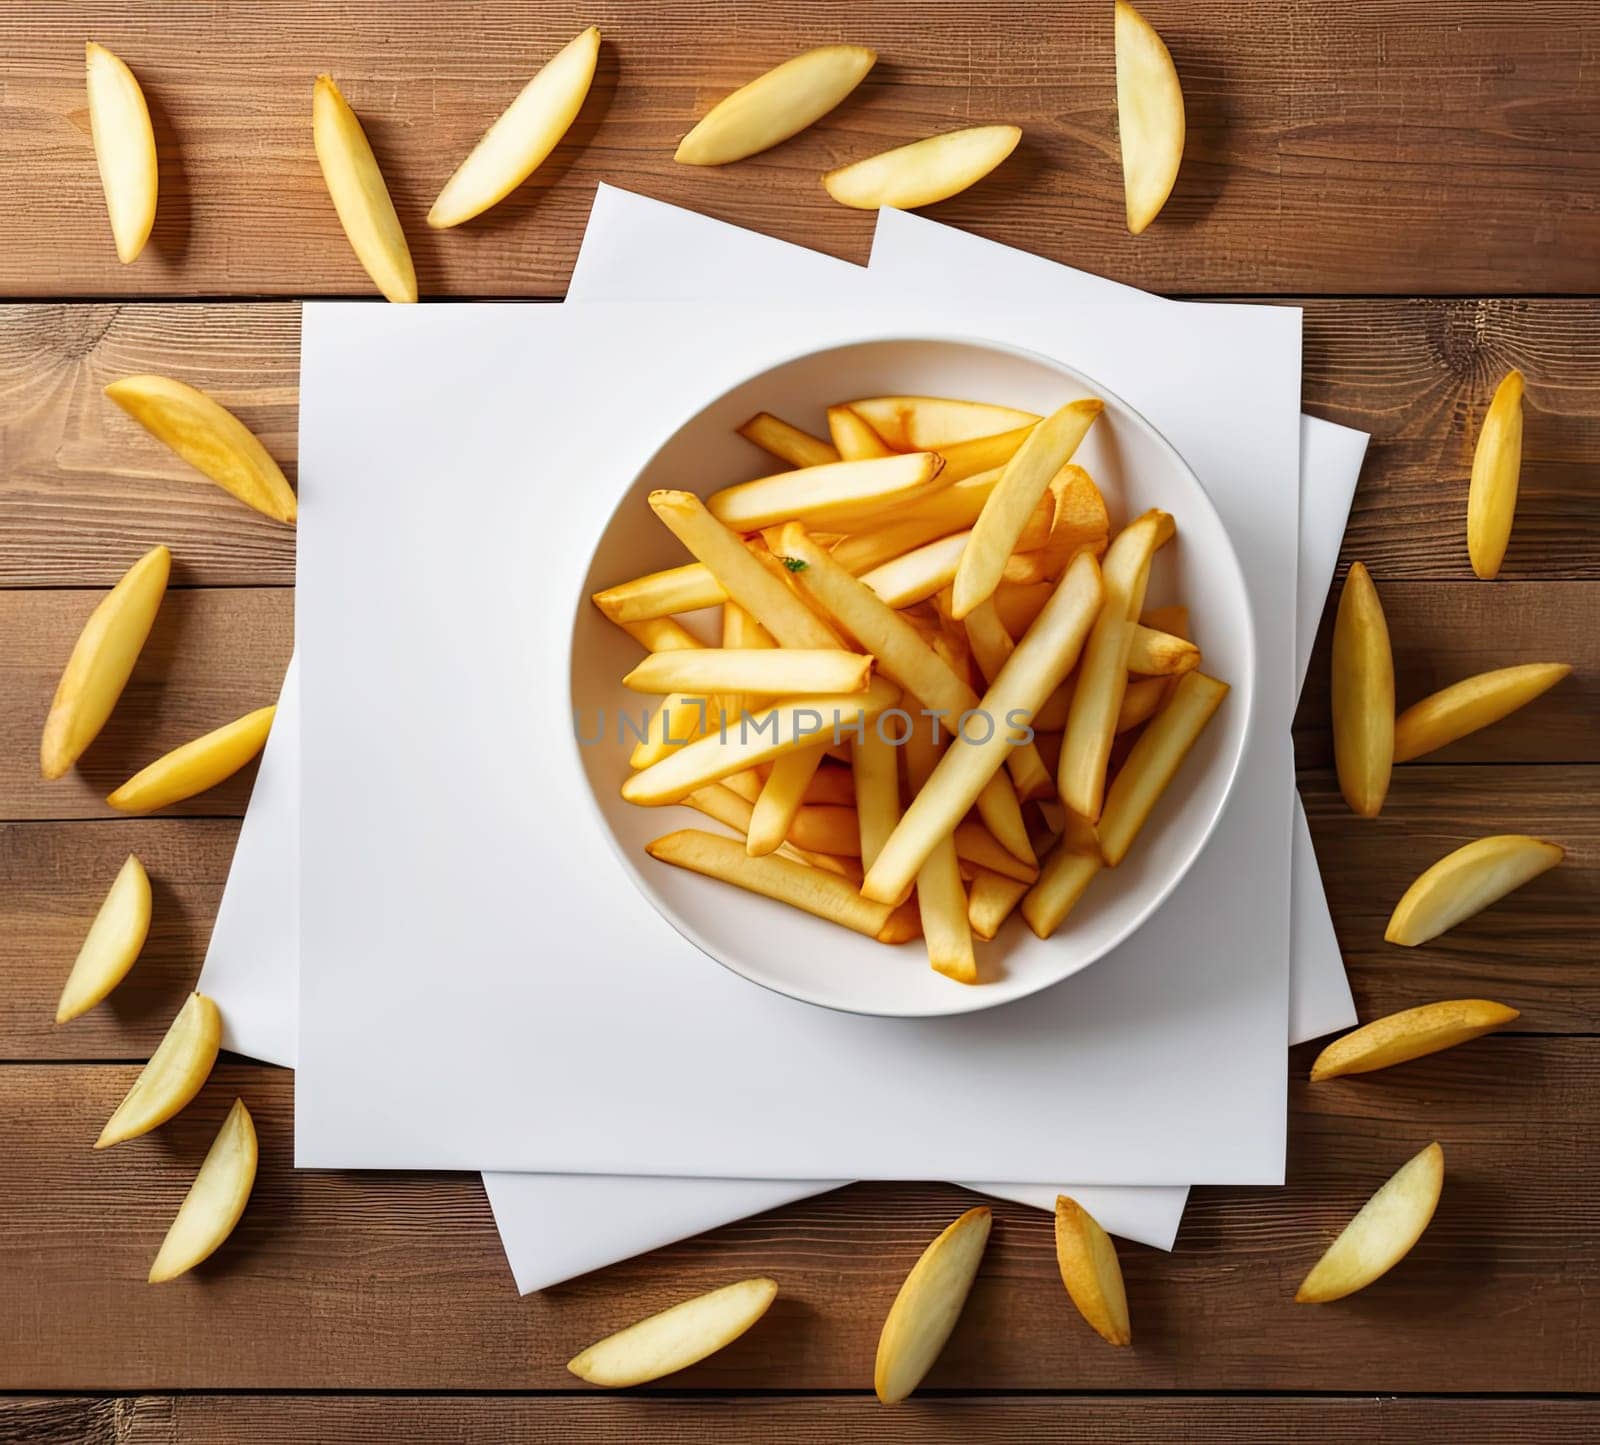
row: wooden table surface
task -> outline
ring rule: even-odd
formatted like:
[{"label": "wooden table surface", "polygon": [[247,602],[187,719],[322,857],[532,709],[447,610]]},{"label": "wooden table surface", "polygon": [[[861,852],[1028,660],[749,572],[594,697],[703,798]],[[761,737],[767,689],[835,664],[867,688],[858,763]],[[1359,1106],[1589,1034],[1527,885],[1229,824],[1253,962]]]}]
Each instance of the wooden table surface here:
[{"label": "wooden table surface", "polygon": [[[1596,681],[1600,668],[1600,16],[1589,0],[1148,0],[1183,77],[1190,123],[1186,164],[1169,209],[1143,238],[1125,234],[1115,142],[1109,4],[775,1],[750,5],[489,3],[9,3],[0,15],[0,484],[0,1390],[0,1440],[771,1438],[1189,1440],[1414,1438],[1442,1426],[1476,1440],[1594,1439],[1600,1430],[1600,1211],[1594,1186],[1600,1106]],[[1080,1325],[1060,1287],[1047,1218],[1006,1204],[968,1309],[921,1397],[891,1412],[870,1398],[876,1332],[899,1281],[927,1239],[971,1201],[952,1185],[859,1185],[731,1226],[523,1300],[514,1292],[476,1176],[293,1172],[291,1074],[226,1056],[196,1104],[160,1132],[102,1155],[87,1147],[197,975],[251,783],[248,774],[151,820],[121,819],[100,798],[166,747],[274,698],[291,643],[294,537],[195,477],[100,398],[108,378],[145,369],[190,378],[239,412],[294,474],[299,296],[370,291],[338,227],[311,152],[310,84],[331,69],[368,128],[411,240],[425,297],[561,296],[598,179],[862,261],[873,218],[831,204],[816,173],[839,160],[970,120],[1020,122],[1024,147],[997,175],[932,216],[1166,294],[1293,300],[1306,308],[1306,407],[1374,434],[1342,557],[1370,565],[1389,613],[1402,705],[1454,676],[1519,660],[1569,660],[1577,674],[1523,714],[1397,774],[1383,817],[1359,822],[1341,805],[1329,764],[1326,624],[1297,728],[1300,783],[1362,1017],[1438,998],[1487,995],[1523,1010],[1507,1033],[1382,1075],[1307,1087],[1311,1048],[1292,1049],[1287,1187],[1195,1190],[1174,1253],[1122,1247],[1138,1344],[1112,1352]],[[551,163],[482,222],[438,234],[421,217],[459,156],[540,60],[591,20],[606,36],[592,99]],[[158,540],[175,551],[174,585],[120,708],[76,773],[52,785],[37,778],[37,731],[72,639],[102,590]],[[800,47],[844,39],[875,45],[883,60],[854,98],[795,142],[725,171],[674,167],[674,141],[714,98]],[[596,1396],[562,1368],[577,1346],[713,1282],[774,1274],[783,1292],[767,1321],[732,1348],[647,1395]],[[114,259],[88,135],[81,44],[92,35],[131,62],[151,99],[162,159],[161,207],[150,250],[126,269]],[[1356,1299],[1315,1310],[1290,1304],[1294,1285],[1340,1224],[1397,1164],[1434,1137],[1447,1149],[1448,1181],[1435,1223],[1403,1267]],[[1568,848],[1567,864],[1428,948],[1386,948],[1382,922],[1405,882],[1451,845],[1498,830],[1538,833]],[[262,1129],[262,1173],[236,1237],[190,1279],[148,1288],[147,1264],[224,1109],[239,1092]],[[1495,382],[1513,364],[1528,375],[1522,503],[1502,580],[1474,581],[1464,551],[1465,486],[1476,427]],[[155,881],[155,925],[141,962],[111,1000],[67,1028],[50,1023],[62,978],[116,865],[136,847]]]}]

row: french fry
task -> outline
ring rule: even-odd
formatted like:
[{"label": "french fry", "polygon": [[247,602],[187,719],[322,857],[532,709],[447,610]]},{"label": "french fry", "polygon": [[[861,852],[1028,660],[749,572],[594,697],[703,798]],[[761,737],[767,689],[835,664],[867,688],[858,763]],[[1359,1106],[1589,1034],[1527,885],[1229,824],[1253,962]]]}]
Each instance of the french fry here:
[{"label": "french fry", "polygon": [[860,580],[892,608],[899,609],[931,597],[956,577],[964,553],[973,534],[969,531],[953,534],[915,549],[862,574]]},{"label": "french fry", "polygon": [[995,591],[1031,513],[1048,490],[1050,481],[1071,458],[1104,406],[1098,398],[1086,398],[1067,403],[1035,427],[1007,464],[973,528],[971,542],[963,554],[953,587],[953,615],[959,620]]},{"label": "french fry", "polygon": [[994,404],[956,399],[919,396],[880,396],[849,401],[850,408],[863,418],[892,449],[903,452],[927,450],[945,452],[954,445],[993,437],[1006,431],[1031,427],[1042,419],[1038,415]]},{"label": "french fry", "polygon": [[1006,562],[1002,580],[1028,582],[1057,579],[1077,551],[1088,548],[1102,553],[1109,535],[1109,517],[1102,494],[1083,468],[1068,462],[1051,480],[1045,501],[1052,509],[1050,534],[1042,544],[1033,544],[1026,533],[1018,539],[1013,555]]},{"label": "french fry", "polygon": [[1379,815],[1390,783],[1394,746],[1394,673],[1389,637],[1381,602],[1365,565],[1352,563],[1340,599],[1333,636],[1332,663],[1332,722],[1336,771],[1344,799],[1357,815],[1370,818]]},{"label": "french fry", "polygon": [[1385,932],[1385,941],[1407,947],[1420,945],[1458,925],[1561,862],[1566,854],[1559,845],[1522,835],[1492,835],[1461,846],[1428,868],[1412,883],[1395,908]]},{"label": "french fry", "polygon": [[1108,790],[1098,827],[1101,850],[1108,866],[1115,867],[1122,861],[1141,827],[1178,770],[1179,766],[1229,691],[1228,685],[1197,672],[1186,673],[1171,699],[1139,737]]},{"label": "french fry", "polygon": [[[722,643],[724,648],[740,649],[775,648],[777,642],[741,607],[731,600],[722,606]],[[735,693],[717,699],[716,709],[727,727],[736,724],[746,710],[763,705],[756,697]]]},{"label": "french fry", "polygon": [[705,645],[672,617],[658,617],[617,624],[650,652],[666,652],[701,648]]},{"label": "french fry", "polygon": [[723,488],[707,498],[706,505],[712,516],[735,531],[748,532],[797,519],[820,529],[843,530],[859,521],[898,507],[947,485],[942,479],[943,459],[935,452],[884,455],[793,470]]},{"label": "french fry", "polygon": [[[959,983],[976,984],[978,977],[971,929],[967,915],[967,902],[953,836],[939,839],[916,874],[915,891],[929,963],[937,972]],[[938,761],[940,748],[933,735],[932,719],[920,718],[906,741],[906,765],[908,786],[914,794],[924,787]]]},{"label": "french fry", "polygon": [[985,177],[1009,156],[1021,139],[1022,130],[1012,125],[989,125],[948,132],[889,150],[824,174],[823,186],[838,203],[858,209],[895,208],[909,210],[936,203],[959,193]]},{"label": "french fry", "polygon": [[644,659],[623,678],[623,685],[635,691],[663,694],[678,691],[716,693],[743,692],[774,696],[802,693],[845,693],[865,689],[872,673],[872,657],[836,649],[754,649],[698,648],[654,654]]},{"label": "french fry", "polygon": [[1404,763],[1443,747],[1471,733],[1499,721],[1541,695],[1572,672],[1569,664],[1535,663],[1495,670],[1464,679],[1415,703],[1395,718],[1393,762]]},{"label": "french fry", "polygon": [[760,412],[737,429],[738,433],[762,449],[796,467],[812,467],[836,462],[841,459],[837,450],[832,445],[769,413]]},{"label": "french fry", "polygon": [[1104,795],[1106,772],[1128,673],[1128,660],[1153,556],[1171,519],[1153,510],[1134,521],[1117,536],[1106,553],[1103,570],[1104,602],[1085,647],[1067,721],[1058,777],[1062,805],[1093,823],[1099,818]]},{"label": "french fry", "polygon": [[1036,863],[1026,863],[1014,857],[994,839],[981,822],[968,818],[957,825],[952,835],[957,857],[965,862],[1022,882],[1031,883],[1038,876],[1039,868]]},{"label": "french fry", "polygon": [[941,837],[953,831],[991,778],[1002,768],[1013,739],[1013,726],[1023,724],[1073,667],[1104,597],[1098,566],[1092,557],[1081,555],[1074,562],[1039,618],[1020,642],[978,706],[990,723],[987,737],[979,739],[963,732],[946,752],[926,786],[911,803],[865,879],[862,893],[879,901],[897,898]]},{"label": "french fry", "polygon": [[848,805],[801,803],[788,834],[788,840],[804,850],[836,857],[859,857],[861,845],[860,830],[856,809]]},{"label": "french fry", "polygon": [[974,869],[968,892],[968,921],[973,934],[984,941],[992,940],[1031,885],[1026,882],[978,867]]},{"label": "french fry", "polygon": [[899,819],[901,811],[896,748],[873,727],[852,743],[852,761],[860,858],[865,868],[869,868]]},{"label": "french fry", "polygon": [[1135,623],[1133,630],[1127,666],[1127,671],[1144,676],[1172,676],[1188,672],[1199,665],[1201,658],[1199,647],[1186,639],[1153,629],[1141,623]]},{"label": "french fry", "polygon": [[689,612],[721,604],[727,600],[727,593],[708,567],[698,562],[642,576],[595,593],[592,600],[607,618],[620,625],[651,620],[677,613]]},{"label": "french fry", "polygon": [[1432,1003],[1395,1013],[1368,1023],[1328,1045],[1314,1062],[1310,1076],[1312,1082],[1379,1070],[1457,1046],[1508,1025],[1521,1016],[1517,1009],[1482,999],[1463,999]]},{"label": "french fry", "polygon": [[1044,581],[1032,583],[1002,582],[995,590],[992,599],[1003,626],[1014,639],[1026,632],[1055,591],[1056,582]]},{"label": "french fry", "polygon": [[1190,636],[1189,609],[1181,605],[1166,605],[1149,609],[1141,616],[1140,621],[1143,626],[1157,632],[1164,632],[1181,639],[1192,640]]},{"label": "french fry", "polygon": [[888,920],[877,936],[877,941],[890,946],[897,946],[921,937],[920,913],[915,898],[911,897],[892,911]]},{"label": "french fry", "polygon": [[1116,0],[1114,28],[1118,112],[1127,224],[1131,234],[1140,235],[1157,216],[1170,195],[1181,164],[1186,134],[1184,104],[1180,83],[1168,49],[1158,34],[1127,0]]},{"label": "french fry", "polygon": [[[718,785],[727,788],[752,805],[759,796],[767,768],[760,766],[729,775],[723,778]],[[748,820],[740,826],[741,833],[747,831]]]},{"label": "french fry", "polygon": [[804,800],[807,805],[833,805],[855,808],[856,790],[850,766],[827,765],[818,769],[807,789]]},{"label": "french fry", "polygon": [[1043,861],[1039,877],[1022,900],[1021,911],[1031,930],[1042,939],[1051,937],[1073,909],[1104,864],[1095,830],[1085,819],[1069,813],[1063,835],[1056,847]]},{"label": "french fry", "polygon": [[1469,557],[1476,576],[1489,581],[1498,575],[1511,534],[1519,485],[1523,427],[1522,404],[1525,379],[1515,368],[1503,378],[1488,409],[1475,448],[1468,499],[1467,537]]},{"label": "french fry", "polygon": [[1170,679],[1163,677],[1147,677],[1128,682],[1116,724],[1116,732],[1119,736],[1140,726],[1161,709],[1167,698]]},{"label": "french fry", "polygon": [[796,750],[811,747],[832,728],[842,732],[869,723],[900,700],[900,689],[877,677],[863,693],[822,695],[787,699],[748,718],[724,737],[714,733],[698,738],[629,777],[623,785],[622,795],[626,801],[644,805],[675,803],[694,789]]},{"label": "french fry", "polygon": [[891,907],[866,900],[849,881],[830,871],[813,868],[774,854],[752,858],[738,840],[686,828],[654,840],[646,848],[652,858],[711,877],[787,904],[875,939],[890,919]]},{"label": "french fry", "polygon": [[87,96],[91,133],[117,254],[120,262],[129,264],[139,256],[151,232],[157,208],[159,172],[153,127],[144,94],[131,70],[116,54],[93,42],[87,42],[85,51]]},{"label": "french fry", "polygon": [[1038,423],[1034,421],[999,433],[946,444],[937,449],[946,461],[946,478],[952,484],[989,471],[999,473],[1014,455]]},{"label": "french fry", "polygon": [[[733,829],[742,837],[747,837],[754,805],[724,783],[713,783],[691,793],[682,800],[683,804]],[[775,850],[776,854],[849,877],[849,869],[842,859],[804,849],[791,841],[785,841]]]},{"label": "french fry", "polygon": [[[970,612],[963,625],[978,667],[986,683],[992,684],[1014,649],[1014,641],[1001,624],[991,598],[986,600]],[[1055,796],[1054,776],[1046,769],[1034,743],[1030,741],[1017,744],[1006,761],[1020,800],[1025,801]]]},{"label": "french fry", "polygon": [[[857,576],[926,544],[971,528],[1000,473],[997,468],[945,487],[899,510],[896,517],[873,526],[865,526],[842,538],[832,549],[836,561]],[[1025,527],[1021,545],[1041,546],[1048,540],[1053,504],[1048,498],[1042,500]]]},{"label": "french fry", "polygon": [[747,851],[751,857],[763,856],[776,850],[786,838],[803,803],[804,794],[824,758],[824,750],[820,745],[791,751],[777,757],[753,807],[747,838]]},{"label": "french fry", "polygon": [[656,491],[649,496],[653,511],[695,557],[709,568],[726,597],[733,597],[781,646],[799,648],[836,648],[844,646],[840,636],[802,601],[783,579],[753,554],[733,532],[711,515],[699,498],[681,491]]},{"label": "french fry", "polygon": [[[861,460],[896,455],[893,451],[861,417],[847,406],[837,405],[828,408],[827,415],[832,442],[842,460]],[[948,478],[945,485],[955,479]]]},{"label": "french fry", "polygon": [[630,767],[636,771],[647,768],[712,730],[711,700],[703,695],[676,693],[665,698],[651,715],[645,730],[645,736],[637,742],[630,756]]}]

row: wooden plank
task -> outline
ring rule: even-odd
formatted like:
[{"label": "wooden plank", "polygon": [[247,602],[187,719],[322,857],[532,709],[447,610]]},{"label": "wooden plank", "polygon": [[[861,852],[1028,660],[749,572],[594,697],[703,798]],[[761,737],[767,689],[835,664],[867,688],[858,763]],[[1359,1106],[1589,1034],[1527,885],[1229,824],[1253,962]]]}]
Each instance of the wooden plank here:
[{"label": "wooden plank", "polygon": [[1600,1428],[1600,1415],[1593,1401],[1546,1399],[1247,1398],[1076,1396],[1069,1399],[945,1396],[886,1410],[870,1399],[837,1397],[747,1398],[614,1396],[609,1398],[372,1396],[350,1397],[296,1396],[149,1395],[128,1397],[41,1397],[0,1400],[0,1441],[28,1441],[32,1445],[162,1445],[201,1438],[215,1445],[298,1445],[312,1438],[330,1445],[387,1445],[394,1440],[494,1440],[503,1445],[653,1441],[658,1445],[699,1445],[732,1429],[774,1445],[840,1439],[956,1445],[972,1442],[1097,1442],[1101,1445],[1141,1445],[1153,1439],[1182,1439],[1190,1445],[1294,1445],[1311,1438],[1325,1445],[1357,1445],[1379,1439],[1417,1439],[1437,1431],[1457,1433],[1481,1445],[1588,1445]]},{"label": "wooden plank", "polygon": [[[0,1069],[0,1197],[16,1202],[0,1216],[0,1389],[575,1389],[562,1363],[589,1340],[702,1288],[754,1273],[772,1273],[784,1291],[762,1327],[673,1382],[678,1389],[865,1390],[880,1320],[921,1247],[972,1198],[948,1185],[865,1185],[760,1216],[521,1301],[510,1284],[480,1184],[474,1178],[291,1170],[292,1076],[260,1066],[223,1063],[192,1108],[155,1135],[96,1154],[89,1142],[136,1072],[131,1066],[17,1065]],[[996,1232],[966,1313],[928,1384],[934,1389],[1167,1390],[1336,1390],[1441,1392],[1593,1390],[1600,1358],[1588,1306],[1600,1281],[1600,1208],[1580,1169],[1600,1121],[1600,1040],[1497,1036],[1382,1076],[1291,1088],[1290,1179],[1283,1189],[1197,1191],[1174,1255],[1122,1246],[1137,1342],[1130,1352],[1102,1348],[1073,1314],[1058,1277],[1047,1215],[999,1203]],[[1294,1286],[1344,1221],[1390,1171],[1432,1137],[1444,1142],[1449,1180],[1437,1217],[1410,1259],[1358,1301],[1319,1309],[1292,1304]],[[248,1100],[262,1136],[262,1165],[253,1200],[233,1240],[192,1278],[156,1289],[143,1283],[149,1260],[222,1114],[236,1094]]]},{"label": "wooden plank", "polygon": [[[1540,1033],[1594,1033],[1600,1014],[1600,982],[1590,965],[1600,870],[1600,831],[1591,802],[1600,772],[1596,767],[1446,767],[1402,771],[1382,817],[1370,822],[1350,815],[1326,771],[1302,773],[1300,780],[1334,917],[1363,1018],[1437,998],[1483,995],[1524,1010],[1516,1030]],[[147,1057],[197,978],[232,857],[238,825],[231,819],[164,819],[0,824],[0,1013],[0,1059],[138,1060]],[[1485,832],[1530,831],[1562,842],[1570,852],[1563,866],[1424,949],[1404,950],[1381,941],[1389,911],[1413,876],[1449,848]],[[150,873],[155,894],[153,930],[140,961],[110,1000],[65,1028],[52,1023],[55,1002],[85,929],[127,852],[136,850]]]},{"label": "wooden plank", "polygon": [[[640,7],[604,0],[584,12],[607,36],[591,100],[552,162],[486,220],[443,235],[422,224],[429,204],[462,155],[537,66],[577,30],[571,10],[546,0],[329,9],[298,0],[270,10],[235,2],[186,9],[109,4],[91,21],[78,9],[11,5],[0,19],[7,143],[0,155],[0,294],[56,295],[371,292],[339,230],[313,158],[309,122],[311,77],[331,69],[364,121],[410,238],[424,294],[561,294],[596,181],[607,180],[857,259],[865,257],[872,217],[833,205],[817,182],[821,170],[938,130],[990,119],[1024,126],[1024,149],[984,185],[933,210],[936,216],[1131,282],[1185,291],[1288,291],[1313,276],[1325,292],[1593,292],[1600,244],[1600,108],[1589,73],[1600,24],[1588,0],[1530,0],[1511,9],[1456,0],[1432,6],[1147,1],[1185,81],[1188,159],[1166,214],[1145,238],[1126,234],[1117,151],[1109,10],[1068,6],[1043,31],[1027,6],[947,7],[886,0],[867,13],[843,0],[774,0],[753,23],[730,24],[716,7]],[[714,101],[768,66],[808,46],[840,39],[876,45],[883,60],[854,98],[809,133],[739,167],[706,171],[673,164],[675,142]],[[149,253],[130,268],[114,260],[87,131],[81,53],[87,29],[130,61],[151,100],[162,162],[162,203]]]}]

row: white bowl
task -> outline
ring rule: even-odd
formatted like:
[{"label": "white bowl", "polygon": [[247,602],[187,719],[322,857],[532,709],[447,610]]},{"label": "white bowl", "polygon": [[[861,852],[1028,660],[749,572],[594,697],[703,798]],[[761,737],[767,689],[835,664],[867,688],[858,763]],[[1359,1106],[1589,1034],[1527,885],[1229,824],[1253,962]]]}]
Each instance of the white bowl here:
[{"label": "white bowl", "polygon": [[[616,508],[597,543],[572,628],[570,673],[573,714],[590,737],[594,719],[606,718],[605,740],[574,749],[605,830],[633,881],[668,922],[712,958],[752,982],[804,1001],[864,1014],[916,1017],[976,1011],[1024,997],[1086,968],[1130,936],[1170,895],[1207,842],[1229,795],[1245,744],[1255,669],[1254,631],[1244,579],[1226,531],[1201,484],[1170,444],[1132,408],[1081,373],[1047,358],[989,342],[934,337],[862,341],[800,356],[753,376],[686,420],[645,466]],[[690,560],[646,505],[651,489],[677,488],[704,494],[781,468],[734,431],[756,411],[767,410],[823,436],[827,403],[880,393],[967,396],[1046,414],[1074,396],[1100,395],[1107,407],[1076,456],[1104,492],[1115,528],[1152,505],[1174,515],[1178,537],[1158,554],[1146,605],[1186,602],[1207,672],[1231,683],[1232,690],[1119,869],[1103,871],[1053,939],[1038,940],[1015,913],[992,943],[980,944],[980,985],[962,986],[931,971],[918,941],[893,948],[742,890],[649,859],[645,843],[680,826],[723,831],[705,816],[684,807],[640,808],[621,801],[630,747],[618,738],[618,712],[636,719],[645,700],[621,687],[620,679],[639,659],[638,645],[594,609],[589,594],[626,579]]]}]

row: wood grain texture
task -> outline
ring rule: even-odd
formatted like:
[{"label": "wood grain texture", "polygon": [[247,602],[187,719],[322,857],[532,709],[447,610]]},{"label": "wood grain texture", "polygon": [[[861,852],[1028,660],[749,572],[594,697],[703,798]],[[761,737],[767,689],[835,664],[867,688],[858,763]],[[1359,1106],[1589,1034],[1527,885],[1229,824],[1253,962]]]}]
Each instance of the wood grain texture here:
[{"label": "wood grain texture", "polygon": [[297,1445],[312,1439],[331,1445],[385,1445],[404,1438],[457,1445],[491,1439],[506,1445],[598,1445],[647,1440],[659,1445],[699,1445],[732,1431],[776,1445],[845,1438],[866,1445],[966,1445],[974,1439],[1029,1445],[1041,1440],[1128,1445],[1178,1438],[1192,1445],[1298,1445],[1305,1440],[1344,1445],[1376,1439],[1413,1440],[1443,1429],[1484,1445],[1588,1445],[1600,1427],[1600,1408],[1591,1401],[1474,1400],[1460,1397],[1428,1400],[1269,1397],[1251,1399],[1076,1396],[1069,1399],[961,1398],[914,1399],[892,1410],[863,1398],[649,1398],[631,1394],[604,1398],[217,1396],[28,1397],[0,1400],[0,1445],[163,1445],[202,1438],[211,1445]]},{"label": "wood grain texture", "polygon": [[[450,233],[429,232],[422,217],[456,163],[537,66],[580,28],[569,8],[543,0],[336,8],[293,0],[270,7],[192,0],[149,7],[113,0],[57,6],[33,2],[0,11],[7,144],[0,148],[0,295],[372,292],[339,230],[313,157],[309,121],[311,79],[329,69],[363,120],[411,241],[423,294],[561,295],[596,181],[604,179],[858,259],[865,255],[872,218],[834,205],[819,186],[820,171],[932,132],[986,120],[1020,123],[1025,146],[995,177],[931,214],[1134,283],[1184,291],[1325,292],[1593,292],[1600,241],[1600,103],[1593,84],[1600,25],[1588,0],[1530,0],[1513,7],[1458,0],[1432,5],[1146,0],[1183,77],[1189,129],[1185,163],[1167,212],[1143,238],[1126,234],[1116,140],[1110,6],[1080,5],[1053,10],[1046,28],[1025,4],[882,0],[867,11],[844,0],[775,0],[731,21],[718,7],[602,0],[583,12],[606,36],[596,85],[573,130],[544,169],[485,219]],[[733,168],[685,168],[670,159],[678,138],[718,99],[765,68],[811,45],[844,40],[876,46],[881,64],[849,102],[802,137]],[[115,262],[87,131],[81,47],[92,35],[131,64],[151,101],[162,165],[160,209],[148,254],[127,268]]]},{"label": "wood grain texture", "polygon": [[[863,1185],[754,1218],[520,1301],[511,1288],[480,1182],[467,1176],[292,1171],[292,1076],[282,1071],[224,1061],[192,1107],[158,1133],[97,1154],[88,1145],[136,1072],[132,1066],[14,1065],[0,1070],[0,1258],[0,1389],[578,1389],[562,1362],[590,1340],[703,1288],[758,1272],[776,1276],[783,1292],[760,1328],[673,1382],[678,1389],[865,1390],[881,1318],[921,1247],[971,1199],[950,1185]],[[1048,1215],[998,1203],[996,1232],[963,1318],[927,1384],[941,1390],[1245,1389],[1452,1392],[1593,1390],[1600,1344],[1586,1320],[1600,1277],[1600,1203],[1575,1165],[1600,1120],[1600,1040],[1496,1036],[1382,1076],[1291,1088],[1290,1180],[1284,1189],[1196,1191],[1174,1255],[1123,1245],[1136,1344],[1129,1352],[1102,1348],[1074,1314],[1059,1281]],[[1348,1217],[1395,1167],[1433,1137],[1446,1147],[1447,1187],[1434,1223],[1411,1256],[1380,1284],[1342,1306],[1295,1307],[1292,1289]],[[253,1199],[233,1239],[191,1277],[156,1289],[143,1283],[149,1261],[219,1120],[235,1094],[246,1099],[260,1128],[262,1163]]]}]

